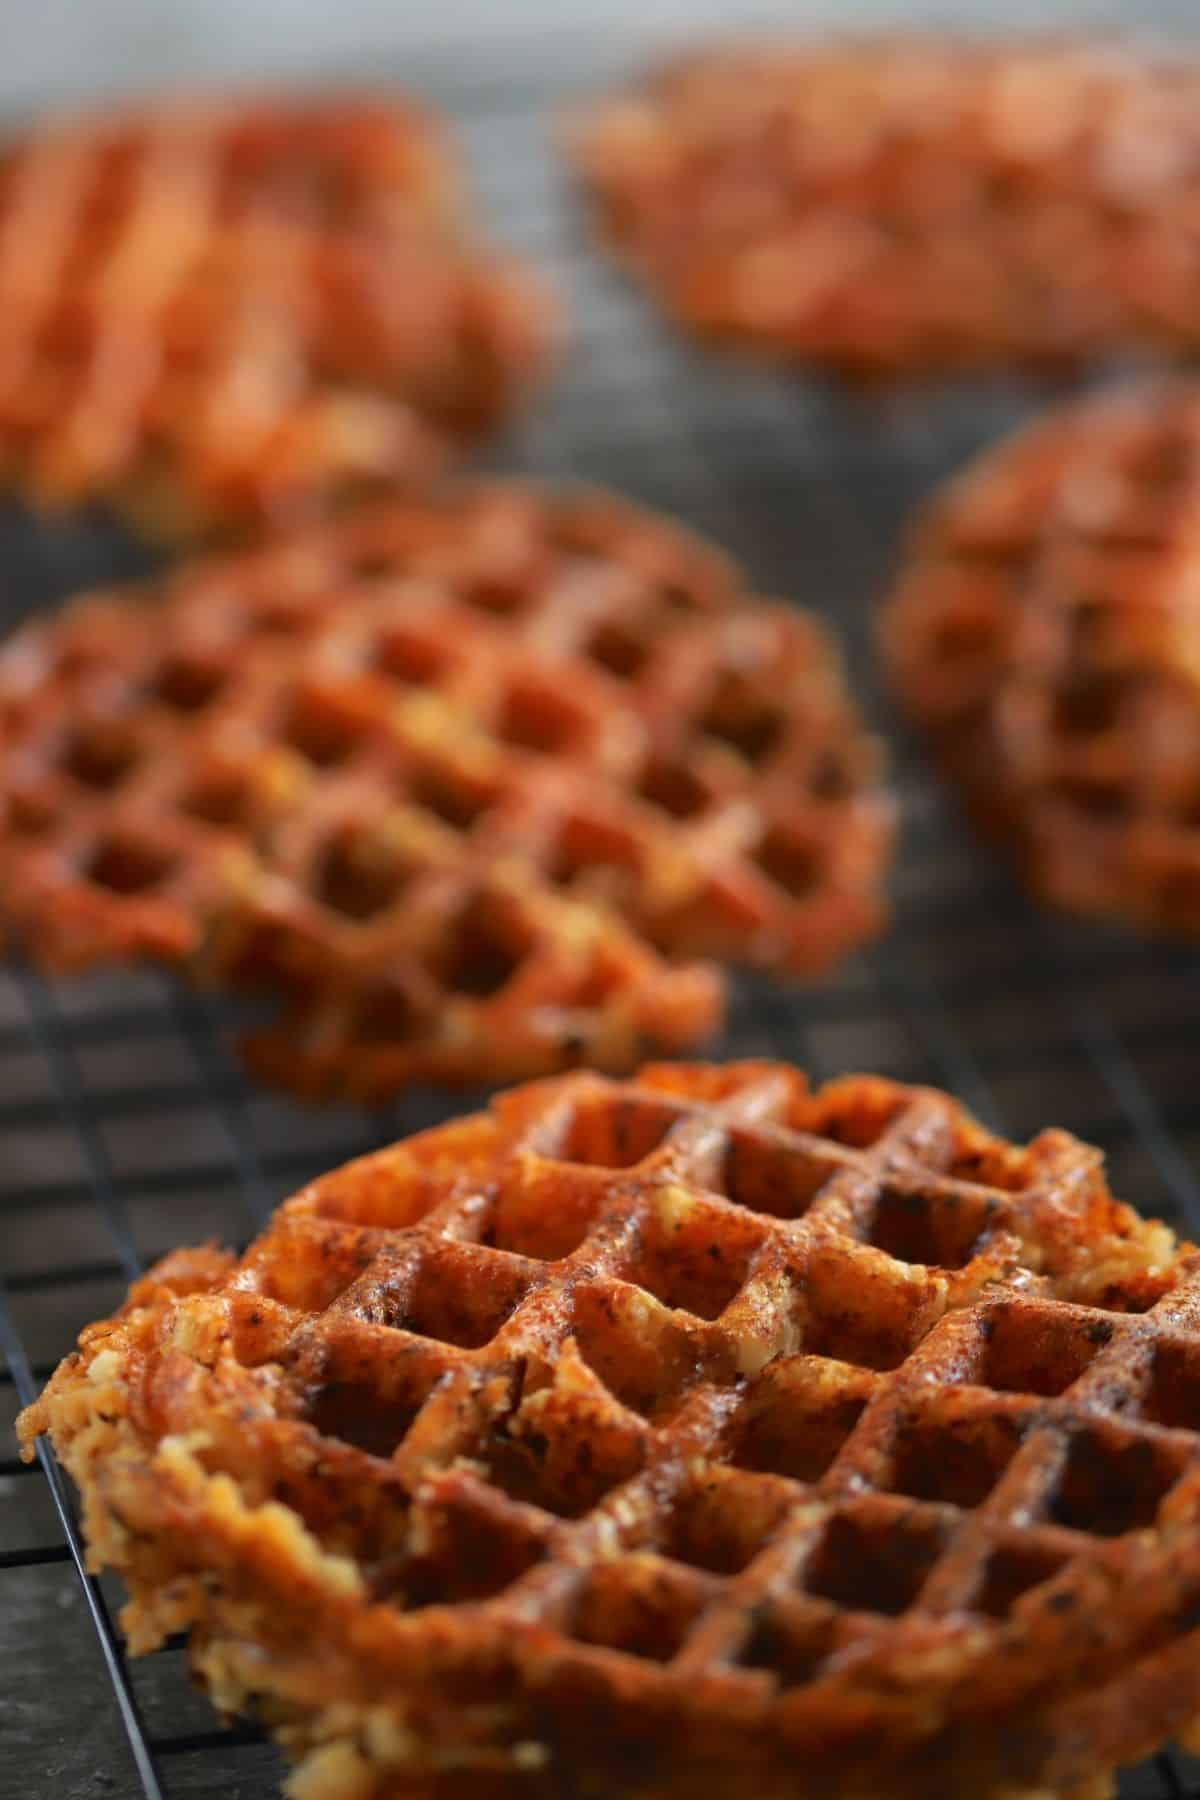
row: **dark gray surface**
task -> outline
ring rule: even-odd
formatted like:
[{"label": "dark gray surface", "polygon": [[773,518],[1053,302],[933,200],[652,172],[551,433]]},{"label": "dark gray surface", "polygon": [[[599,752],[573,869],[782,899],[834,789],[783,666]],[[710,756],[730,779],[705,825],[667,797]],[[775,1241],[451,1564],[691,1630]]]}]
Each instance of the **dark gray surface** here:
[{"label": "dark gray surface", "polygon": [[[515,467],[596,477],[683,514],[731,545],[763,584],[819,608],[847,634],[865,693],[874,687],[865,641],[871,603],[886,578],[900,522],[914,499],[972,449],[1046,395],[1002,385],[913,396],[880,412],[814,385],[706,360],[677,345],[584,247],[546,145],[557,99],[605,75],[628,51],[619,34],[574,37],[552,21],[543,39],[498,53],[468,42],[484,14],[453,15],[458,50],[399,54],[417,19],[372,5],[334,9],[232,5],[197,7],[136,7],[94,0],[51,68],[39,31],[0,75],[0,101],[82,78],[134,80],[209,67],[377,67],[370,48],[387,40],[393,68],[460,114],[494,230],[551,269],[565,291],[575,328],[571,358],[557,387],[500,459]],[[743,984],[725,1050],[782,1054],[826,1072],[857,1066],[948,1084],[1015,1136],[1063,1122],[1109,1148],[1118,1189],[1146,1208],[1199,1223],[1197,1061],[1200,956],[1041,921],[976,850],[884,708],[875,709],[895,744],[905,803],[904,849],[894,880],[898,923],[889,939],[821,990]],[[418,1095],[382,1115],[300,1110],[243,1084],[218,1019],[156,977],[131,973],[53,992],[23,974],[0,972],[0,1260],[14,1320],[35,1363],[56,1359],[81,1324],[108,1308],[123,1287],[122,1245],[141,1258],[207,1235],[240,1239],[273,1201],[325,1166],[455,1108]],[[61,1554],[61,1533],[41,1474],[15,1474],[0,1441],[0,1800],[134,1800],[140,1789],[73,1570],[60,1561],[5,1568],[3,1562]],[[212,1748],[213,1722],[172,1650],[140,1664],[132,1677],[166,1793],[268,1800],[279,1768],[266,1746],[235,1741]],[[0,612],[7,618],[92,576],[137,565],[139,554],[101,531],[46,531],[11,511],[0,519]],[[1184,1793],[1151,1767],[1129,1778],[1129,1795]],[[642,31],[678,25],[682,5],[638,10]],[[125,39],[104,39],[97,19],[135,18]],[[12,1385],[0,1389],[0,1429],[13,1413]],[[526,31],[537,9],[517,7]]]},{"label": "dark gray surface", "polygon": [[176,82],[251,80],[264,76],[328,74],[342,68],[371,73],[423,63],[431,42],[480,67],[518,56],[537,64],[566,51],[579,66],[609,59],[615,47],[631,55],[709,30],[857,28],[917,24],[999,25],[1004,30],[1127,26],[1180,32],[1196,30],[1195,0],[1150,0],[1142,7],[1125,0],[1007,0],[1003,4],[948,0],[451,0],[436,9],[403,0],[154,0],[40,0],[40,5],[7,10],[0,73],[0,108],[43,104],[49,98]]}]

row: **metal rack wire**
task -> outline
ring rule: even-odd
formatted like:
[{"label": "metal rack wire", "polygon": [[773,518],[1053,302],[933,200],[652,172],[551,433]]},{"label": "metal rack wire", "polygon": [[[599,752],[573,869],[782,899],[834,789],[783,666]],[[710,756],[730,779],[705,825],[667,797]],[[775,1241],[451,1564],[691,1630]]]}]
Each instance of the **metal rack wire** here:
[{"label": "metal rack wire", "polygon": [[[831,983],[814,990],[745,981],[722,1050],[779,1054],[821,1072],[858,1066],[949,1086],[992,1123],[1017,1138],[1057,1121],[1106,1147],[1119,1193],[1200,1233],[1200,1104],[1194,1079],[1200,1022],[1200,954],[1061,924],[1039,916],[972,842],[875,690],[869,650],[870,604],[882,587],[901,520],[918,494],[1037,398],[1009,387],[917,397],[882,412],[774,375],[711,363],[672,341],[582,243],[547,144],[554,108],[571,86],[601,78],[596,63],[557,68],[533,55],[474,80],[435,59],[396,73],[458,114],[494,228],[557,275],[574,319],[573,352],[557,391],[504,456],[511,467],[604,480],[699,524],[746,560],[760,584],[817,606],[844,632],[861,689],[894,743],[905,821],[893,933]],[[282,1194],[313,1173],[461,1106],[416,1095],[381,1114],[301,1111],[249,1086],[228,1050],[228,1014],[150,974],[130,973],[57,990],[20,968],[0,975],[0,1426],[30,1397],[86,1319],[103,1314],[148,1260],[179,1241],[247,1238]],[[255,1730],[221,1731],[186,1683],[179,1646],[127,1667],[104,1586],[86,1574],[67,1485],[46,1449],[29,1472],[0,1440],[0,1789],[67,1800],[235,1793],[252,1800],[275,1793],[281,1766]],[[0,519],[6,574],[0,607],[6,621],[51,594],[130,567],[135,553],[100,529],[48,530],[11,513]],[[1166,1755],[1125,1778],[1127,1800],[1200,1798],[1200,1767]]]}]

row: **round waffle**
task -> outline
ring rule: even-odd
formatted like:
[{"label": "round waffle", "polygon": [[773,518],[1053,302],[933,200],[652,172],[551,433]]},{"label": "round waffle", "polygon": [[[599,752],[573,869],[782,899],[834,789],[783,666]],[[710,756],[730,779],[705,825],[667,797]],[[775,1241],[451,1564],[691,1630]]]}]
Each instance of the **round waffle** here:
[{"label": "round waffle", "polygon": [[1110,1197],[1098,1152],[1055,1130],[1020,1149],[989,1136],[944,1093],[855,1076],[813,1092],[786,1066],[652,1066],[628,1084],[582,1073],[518,1089],[476,1115],[355,1162],[289,1200],[241,1258],[212,1249],[175,1253],[137,1284],[117,1317],[89,1328],[20,1425],[27,1454],[46,1431],[81,1490],[92,1565],[118,1568],[130,1589],[123,1624],[137,1652],[186,1630],[196,1672],[224,1711],[253,1704],[301,1764],[289,1790],[300,1800],[409,1796],[762,1796],[851,1800],[1042,1800],[1051,1793],[1098,1800],[1116,1763],[1146,1753],[1200,1711],[1200,1254]]},{"label": "round waffle", "polygon": [[1136,341],[1193,352],[1200,340],[1200,257],[1193,226],[1195,161],[1200,150],[1200,79],[1187,60],[1155,58],[1119,46],[1047,40],[998,44],[918,36],[725,49],[673,63],[629,95],[601,103],[571,131],[572,150],[610,244],[687,328],[777,357],[810,360],[865,378],[991,364],[1056,365]]},{"label": "round waffle", "polygon": [[1200,565],[1200,386],[1178,381],[1132,387],[1070,406],[985,454],[928,506],[913,535],[907,566],[883,618],[883,643],[899,691],[986,827],[1013,846],[1031,885],[1052,902],[1078,912],[1121,915],[1149,928],[1200,932],[1200,643],[1196,586]]},{"label": "round waffle", "polygon": [[369,508],[265,548],[184,568],[145,588],[91,596],[17,634],[0,653],[0,912],[33,955],[57,969],[146,954],[184,964],[218,986],[266,986],[287,1001],[285,1020],[254,1043],[262,1071],[305,1092],[389,1093],[411,1079],[510,1080],[581,1061],[630,1067],[646,1044],[682,1049],[713,1027],[721,1001],[712,971],[666,964],[662,954],[718,956],[809,973],[825,968],[879,927],[892,809],[829,639],[810,615],[752,599],[724,557],[669,523],[602,494],[550,497],[509,483]]},{"label": "round waffle", "polygon": [[248,97],[228,102],[185,102],[44,125],[0,151],[0,309],[6,328],[0,359],[0,472],[40,505],[105,500],[155,535],[233,530],[318,512],[347,489],[422,477],[466,441],[495,424],[544,363],[556,332],[548,298],[525,272],[471,243],[455,155],[435,122],[406,103],[353,97],[287,101]]}]

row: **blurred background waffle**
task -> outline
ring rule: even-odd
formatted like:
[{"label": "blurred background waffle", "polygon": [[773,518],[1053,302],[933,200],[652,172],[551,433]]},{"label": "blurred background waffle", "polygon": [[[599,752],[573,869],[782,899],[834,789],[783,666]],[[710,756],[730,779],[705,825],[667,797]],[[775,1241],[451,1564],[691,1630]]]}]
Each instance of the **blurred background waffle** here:
[{"label": "blurred background waffle", "polygon": [[[1200,1104],[1196,1103],[1200,954],[1098,928],[1064,927],[1033,909],[973,838],[924,757],[880,701],[866,645],[872,609],[893,570],[900,530],[914,503],[976,450],[1062,392],[1001,380],[927,391],[874,411],[824,387],[709,359],[675,340],[591,245],[549,144],[561,108],[636,72],[650,52],[715,29],[948,22],[947,6],[720,6],[711,0],[470,3],[431,16],[374,0],[325,7],[293,1],[51,0],[7,34],[0,103],[15,121],[44,105],[174,81],[391,81],[446,109],[463,135],[483,221],[505,247],[532,260],[563,292],[572,320],[572,350],[559,376],[492,462],[515,471],[596,479],[679,514],[733,551],[761,590],[795,595],[845,632],[859,688],[891,740],[904,809],[892,933],[825,987],[741,980],[722,1052],[779,1054],[823,1074],[861,1067],[947,1086],[1014,1138],[1056,1122],[1107,1148],[1117,1193],[1200,1230]],[[0,1326],[8,1366],[0,1396],[3,1424],[84,1322],[105,1313],[146,1258],[209,1235],[243,1243],[279,1197],[339,1160],[459,1109],[418,1095],[385,1112],[302,1111],[245,1082],[230,1052],[231,1018],[152,974],[124,974],[52,990],[19,967],[0,972]],[[281,1764],[252,1732],[220,1733],[171,1648],[127,1672],[116,1659],[98,1591],[79,1586],[52,1492],[39,1472],[20,1473],[10,1443],[0,1448],[0,1793],[73,1800],[229,1794],[260,1800],[276,1794]],[[47,528],[9,505],[0,514],[4,623],[87,582],[143,570],[150,559],[128,539],[86,522]],[[1052,23],[1194,30],[1189,0],[1058,7]],[[1200,1772],[1174,1759],[1131,1772],[1121,1790],[1131,1800],[1200,1795]],[[1046,8],[1027,1],[993,11],[1005,28],[1047,24]]]},{"label": "blurred background waffle", "polygon": [[246,532],[321,513],[345,494],[427,480],[455,451],[492,427],[552,352],[554,305],[530,276],[474,244],[454,146],[433,118],[407,102],[348,91],[340,96],[166,94],[131,105],[53,116],[17,135],[0,158],[0,306],[6,333],[0,369],[0,473],[16,490],[46,512],[91,503],[105,506],[154,539]]}]

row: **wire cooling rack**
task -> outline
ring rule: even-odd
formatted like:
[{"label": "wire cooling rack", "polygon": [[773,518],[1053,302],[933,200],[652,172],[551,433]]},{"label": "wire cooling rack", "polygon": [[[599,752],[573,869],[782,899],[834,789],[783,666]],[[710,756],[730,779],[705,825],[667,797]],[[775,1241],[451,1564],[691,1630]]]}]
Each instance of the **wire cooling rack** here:
[{"label": "wire cooling rack", "polygon": [[[722,1051],[781,1055],[822,1074],[860,1067],[951,1087],[988,1122],[1017,1138],[1058,1122],[1105,1146],[1118,1193],[1200,1234],[1200,956],[1039,916],[976,847],[876,692],[869,650],[870,607],[885,583],[902,519],[921,492],[1044,396],[1004,386],[914,397],[879,410],[826,389],[708,360],[675,343],[588,249],[548,145],[562,100],[611,73],[595,55],[551,67],[543,48],[478,77],[434,58],[396,73],[459,117],[492,228],[555,275],[573,316],[572,354],[557,388],[502,460],[508,467],[603,480],[698,524],[743,558],[762,587],[804,600],[842,629],[863,696],[892,741],[905,818],[891,935],[820,989],[744,982]],[[146,1262],[178,1242],[246,1239],[286,1191],[351,1155],[459,1109],[414,1096],[382,1113],[298,1109],[246,1083],[229,1048],[229,1017],[214,1005],[143,971],[56,989],[16,967],[0,976],[0,1428],[32,1394],[84,1322],[107,1312]],[[113,1591],[83,1575],[68,1487],[47,1453],[27,1472],[0,1437],[0,1796],[87,1800],[196,1795],[268,1800],[281,1778],[276,1752],[251,1728],[222,1731],[188,1683],[177,1646],[127,1667],[112,1622]],[[0,515],[0,605],[5,621],[83,582],[136,568],[138,553],[100,528],[38,527],[15,511]],[[1200,1766],[1165,1755],[1124,1778],[1126,1800],[1200,1798]]]}]

